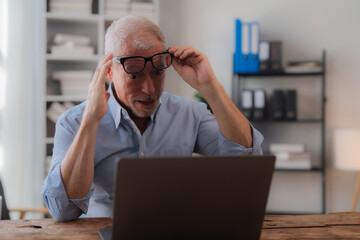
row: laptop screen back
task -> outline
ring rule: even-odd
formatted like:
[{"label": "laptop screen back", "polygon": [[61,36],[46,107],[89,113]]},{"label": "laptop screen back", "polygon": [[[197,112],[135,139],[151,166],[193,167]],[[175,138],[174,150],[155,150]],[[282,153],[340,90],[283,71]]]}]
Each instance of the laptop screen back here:
[{"label": "laptop screen back", "polygon": [[122,159],[117,162],[116,169],[116,185],[114,205],[113,228],[113,239],[259,239],[273,172],[275,160],[274,156],[251,156],[221,157],[204,157],[190,158],[186,157],[174,158],[154,158]]}]

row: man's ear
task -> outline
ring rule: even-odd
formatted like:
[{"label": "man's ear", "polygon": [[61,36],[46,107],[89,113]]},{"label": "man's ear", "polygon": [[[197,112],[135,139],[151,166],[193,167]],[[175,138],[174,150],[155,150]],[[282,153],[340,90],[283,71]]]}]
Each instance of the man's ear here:
[{"label": "man's ear", "polygon": [[113,73],[112,66],[110,66],[107,72],[106,77],[111,81],[113,81]]}]

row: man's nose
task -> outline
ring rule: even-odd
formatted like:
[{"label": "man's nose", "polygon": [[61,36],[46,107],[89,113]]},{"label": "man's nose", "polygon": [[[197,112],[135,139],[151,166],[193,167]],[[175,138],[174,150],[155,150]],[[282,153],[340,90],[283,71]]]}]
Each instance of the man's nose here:
[{"label": "man's nose", "polygon": [[153,79],[151,77],[150,72],[147,72],[145,75],[145,77],[142,83],[142,92],[148,95],[151,95],[155,93],[155,87]]}]

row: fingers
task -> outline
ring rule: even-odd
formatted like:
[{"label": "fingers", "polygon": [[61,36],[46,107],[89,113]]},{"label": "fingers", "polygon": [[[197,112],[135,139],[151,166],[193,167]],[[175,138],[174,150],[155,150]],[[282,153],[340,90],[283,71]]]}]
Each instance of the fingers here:
[{"label": "fingers", "polygon": [[174,46],[169,48],[169,52],[173,54],[175,58],[177,58],[181,60],[183,60],[191,56],[195,56],[196,57],[200,55],[200,52],[191,46],[184,46],[180,47],[178,46]]},{"label": "fingers", "polygon": [[105,78],[107,71],[111,65],[112,63],[113,54],[110,52],[109,52],[102,58],[95,72],[93,79],[93,84],[97,85],[101,85],[105,84]]},{"label": "fingers", "polygon": [[99,85],[103,86],[105,83],[106,79],[106,75],[108,71],[108,70],[112,64],[112,59],[109,60],[105,63],[102,65],[98,78],[97,76],[98,82],[97,80],[96,84]]}]

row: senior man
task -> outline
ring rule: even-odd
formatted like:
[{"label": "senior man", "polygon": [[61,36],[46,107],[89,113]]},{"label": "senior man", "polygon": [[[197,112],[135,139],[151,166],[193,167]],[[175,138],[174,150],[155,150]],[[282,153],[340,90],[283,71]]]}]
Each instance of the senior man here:
[{"label": "senior man", "polygon": [[[90,85],[87,100],[64,113],[57,121],[52,161],[49,173],[42,186],[42,192],[45,203],[53,217],[60,221],[74,220],[83,214],[90,217],[111,217],[113,206],[113,178],[114,162],[121,157],[166,156],[191,156],[194,152],[209,155],[225,155],[262,154],[261,144],[264,138],[248,121],[231,101],[217,79],[207,58],[204,54],[190,46],[174,46],[167,48],[163,34],[157,25],[143,17],[129,15],[113,22],[107,31],[105,38],[105,55],[99,64]],[[163,92],[166,68],[172,66],[188,84],[203,95],[212,109],[214,115],[207,110],[206,105],[193,100]],[[106,77],[112,82],[107,91],[104,86]]]}]

